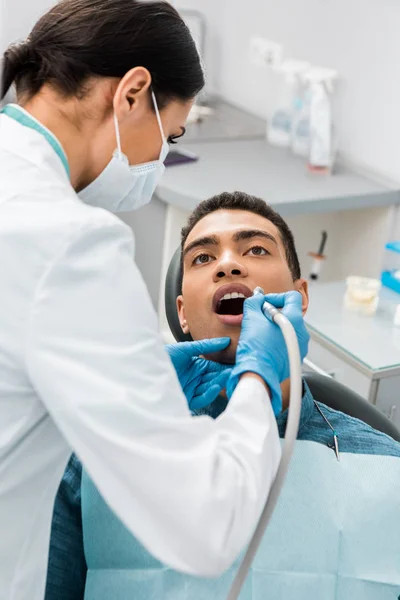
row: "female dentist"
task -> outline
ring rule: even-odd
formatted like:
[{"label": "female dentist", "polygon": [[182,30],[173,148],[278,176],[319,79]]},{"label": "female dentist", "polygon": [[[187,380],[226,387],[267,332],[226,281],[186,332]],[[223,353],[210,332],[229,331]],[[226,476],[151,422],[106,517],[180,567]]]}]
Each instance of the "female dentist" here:
[{"label": "female dentist", "polygon": [[[263,317],[259,299],[247,302],[242,337],[242,350],[234,371],[240,380],[225,414],[215,422],[205,417],[192,420],[186,403],[196,397],[207,404],[226,383],[226,374],[200,356],[227,347],[228,339],[170,348],[170,358],[162,345],[148,292],[133,260],[134,246],[131,230],[111,213],[136,208],[149,201],[160,178],[169,143],[184,134],[184,124],[194,98],[203,85],[203,74],[195,45],[185,24],[169,3],[131,0],[62,0],[37,23],[27,41],[6,51],[3,64],[2,97],[15,82],[18,104],[3,107],[0,122],[0,600],[40,600],[43,596],[51,518],[55,494],[71,450],[76,452],[107,502],[130,530],[158,558],[174,568],[198,575],[218,574],[228,567],[249,539],[273,481],[280,458],[280,444],[269,395],[287,373],[277,374],[284,347],[281,339],[265,358],[256,344],[264,343],[275,326]],[[246,327],[247,311],[258,302],[252,328]]]}]

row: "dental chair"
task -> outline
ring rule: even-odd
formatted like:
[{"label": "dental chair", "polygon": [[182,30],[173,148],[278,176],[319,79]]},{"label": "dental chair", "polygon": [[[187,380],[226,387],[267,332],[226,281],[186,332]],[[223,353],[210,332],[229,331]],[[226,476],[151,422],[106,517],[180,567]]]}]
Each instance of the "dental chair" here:
[{"label": "dental chair", "polygon": [[[345,413],[366,423],[375,429],[388,435],[400,443],[400,432],[394,424],[378,409],[356,393],[332,378],[315,373],[306,372],[304,376],[314,398],[318,401],[338,411]],[[181,253],[179,247],[171,260],[167,274],[165,286],[165,306],[167,319],[171,331],[177,342],[191,341],[192,337],[183,333],[178,318],[176,307],[176,298],[181,292]]]}]

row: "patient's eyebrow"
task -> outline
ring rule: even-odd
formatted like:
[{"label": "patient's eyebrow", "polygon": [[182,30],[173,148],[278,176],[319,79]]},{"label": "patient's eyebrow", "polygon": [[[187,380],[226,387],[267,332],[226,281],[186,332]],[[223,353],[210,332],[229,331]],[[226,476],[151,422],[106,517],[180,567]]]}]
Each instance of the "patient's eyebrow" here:
[{"label": "patient's eyebrow", "polygon": [[183,255],[185,258],[187,254],[196,248],[201,247],[210,246],[214,246],[219,244],[219,238],[216,236],[205,236],[197,239],[192,242],[184,249]]},{"label": "patient's eyebrow", "polygon": [[236,232],[233,236],[233,241],[238,242],[243,241],[250,240],[254,238],[259,237],[266,239],[273,242],[278,247],[278,243],[273,235],[263,230],[252,229],[250,230],[243,230]]}]

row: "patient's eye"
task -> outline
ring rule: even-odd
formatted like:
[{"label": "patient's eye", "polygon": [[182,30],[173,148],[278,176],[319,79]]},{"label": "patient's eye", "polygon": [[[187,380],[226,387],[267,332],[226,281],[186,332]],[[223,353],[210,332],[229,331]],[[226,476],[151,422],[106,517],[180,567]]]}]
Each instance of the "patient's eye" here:
[{"label": "patient's eye", "polygon": [[193,260],[193,264],[196,265],[202,264],[206,264],[209,262],[211,262],[212,258],[209,254],[203,253],[199,255]]},{"label": "patient's eye", "polygon": [[261,256],[270,254],[266,249],[260,246],[254,246],[248,250],[247,254],[251,254],[255,256]]}]

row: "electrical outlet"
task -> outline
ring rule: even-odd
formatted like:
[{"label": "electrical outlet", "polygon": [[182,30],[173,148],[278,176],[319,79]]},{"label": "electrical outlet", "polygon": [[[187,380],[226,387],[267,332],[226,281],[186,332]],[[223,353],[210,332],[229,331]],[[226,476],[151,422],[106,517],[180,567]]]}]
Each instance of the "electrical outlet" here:
[{"label": "electrical outlet", "polygon": [[283,56],[283,49],[282,45],[260,37],[255,36],[250,39],[249,55],[251,63],[257,66],[275,69],[281,64]]}]

